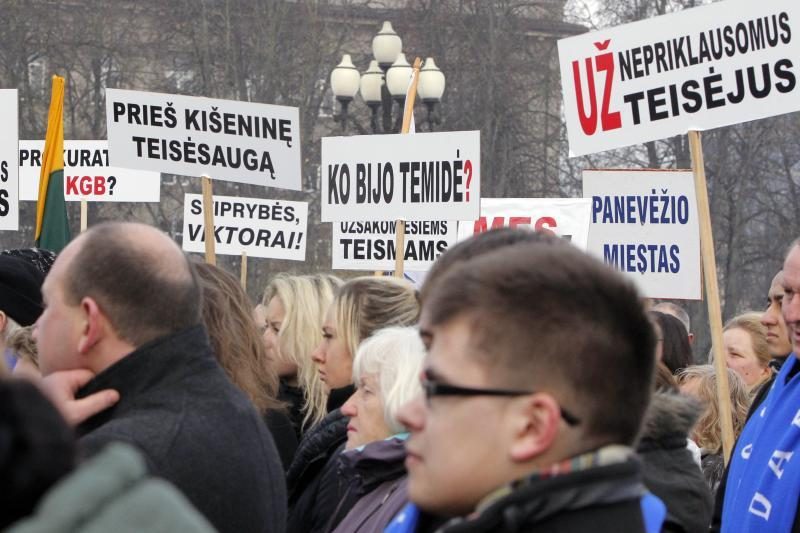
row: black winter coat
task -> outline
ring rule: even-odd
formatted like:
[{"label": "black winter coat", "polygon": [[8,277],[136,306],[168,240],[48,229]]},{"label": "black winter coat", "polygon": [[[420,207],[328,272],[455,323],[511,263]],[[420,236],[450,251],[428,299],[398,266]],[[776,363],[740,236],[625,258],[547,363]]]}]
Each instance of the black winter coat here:
[{"label": "black winter coat", "polygon": [[259,415],[246,397],[228,379],[213,354],[203,326],[196,326],[181,332],[147,343],[102,372],[79,391],[79,398],[109,387],[118,390],[121,398],[115,406],[89,419],[77,428],[84,451],[94,453],[112,441],[128,442],[142,451],[152,473],[174,483],[220,532],[243,533],[268,533],[285,531],[286,501],[283,473],[273,440]]},{"label": "black winter coat", "polygon": [[325,531],[344,493],[344,484],[340,482],[337,457],[344,447],[347,437],[346,429],[349,419],[337,409],[328,414],[322,421],[306,433],[296,452],[293,462],[287,473],[287,481],[289,493],[289,519],[287,529],[287,533],[316,533]]},{"label": "black winter coat", "polygon": [[707,531],[713,508],[713,500],[700,468],[687,448],[687,437],[700,412],[700,407],[689,398],[678,394],[660,392],[655,394],[645,417],[643,431],[637,451],[641,460],[645,486],[667,506],[668,515],[663,532],[702,533]]}]

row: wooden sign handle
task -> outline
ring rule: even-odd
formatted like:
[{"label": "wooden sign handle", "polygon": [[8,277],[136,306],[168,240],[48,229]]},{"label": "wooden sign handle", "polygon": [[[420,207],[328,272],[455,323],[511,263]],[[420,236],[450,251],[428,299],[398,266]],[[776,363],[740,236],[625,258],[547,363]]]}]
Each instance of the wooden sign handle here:
[{"label": "wooden sign handle", "polygon": [[728,375],[723,346],[721,307],[719,297],[716,264],[709,203],[700,133],[696,131],[688,132],[698,210],[702,261],[712,343],[712,350],[717,379],[717,398],[720,416],[719,417],[723,448],[723,458],[726,466],[730,458],[734,443]]},{"label": "wooden sign handle", "polygon": [[[416,57],[413,66],[411,86],[406,98],[401,133],[405,134],[409,133],[411,120],[413,116],[413,112],[419,79],[419,74],[421,66],[421,59]],[[405,233],[405,220],[396,220],[396,235],[395,246],[396,252],[394,277],[403,278],[404,274]]]},{"label": "wooden sign handle", "polygon": [[246,291],[247,287],[247,274],[248,266],[247,253],[243,250],[241,257],[241,266],[240,281],[242,289]]},{"label": "wooden sign handle", "polygon": [[206,264],[216,265],[214,227],[213,199],[212,188],[212,179],[208,176],[202,176],[202,183],[203,206],[204,220],[205,252]]},{"label": "wooden sign handle", "polygon": [[80,233],[84,232],[88,227],[88,204],[86,200],[80,200]]}]

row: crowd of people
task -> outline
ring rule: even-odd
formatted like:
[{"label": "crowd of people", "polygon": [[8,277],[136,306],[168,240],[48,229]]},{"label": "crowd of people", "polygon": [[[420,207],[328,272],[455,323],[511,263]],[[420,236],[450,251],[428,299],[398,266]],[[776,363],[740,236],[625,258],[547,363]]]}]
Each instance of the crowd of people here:
[{"label": "crowd of people", "polygon": [[450,247],[433,265],[421,287],[393,277],[367,276],[343,280],[330,274],[272,276],[255,307],[234,276],[215,266],[190,260],[170,238],[152,226],[104,222],[77,236],[58,256],[41,249],[7,250],[0,257],[0,406],[0,529],[13,532],[168,531],[259,533],[442,532],[800,532],[800,460],[793,457],[800,443],[800,366],[795,355],[800,339],[800,240],[790,244],[783,267],[766,290],[767,308],[729,318],[723,334],[735,445],[730,459],[724,456],[715,364],[694,358],[692,324],[685,310],[672,302],[650,303],[620,274],[561,239],[544,233],[506,228],[488,231]]}]

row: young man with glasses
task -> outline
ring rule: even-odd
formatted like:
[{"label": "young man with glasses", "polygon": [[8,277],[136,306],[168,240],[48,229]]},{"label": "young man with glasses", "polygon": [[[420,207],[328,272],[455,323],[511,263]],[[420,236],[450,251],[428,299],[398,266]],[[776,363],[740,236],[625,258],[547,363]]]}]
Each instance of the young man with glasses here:
[{"label": "young man with glasses", "polygon": [[[575,248],[547,241],[520,242],[461,259],[436,275],[424,291],[420,330],[429,351],[422,379],[425,395],[401,409],[400,420],[411,432],[406,451],[411,504],[386,531],[433,531],[642,532],[659,531],[665,514],[664,505],[645,490],[632,448],[652,389],[655,336],[635,290],[622,277]],[[425,521],[431,515],[448,518],[446,523],[433,525]]]}]

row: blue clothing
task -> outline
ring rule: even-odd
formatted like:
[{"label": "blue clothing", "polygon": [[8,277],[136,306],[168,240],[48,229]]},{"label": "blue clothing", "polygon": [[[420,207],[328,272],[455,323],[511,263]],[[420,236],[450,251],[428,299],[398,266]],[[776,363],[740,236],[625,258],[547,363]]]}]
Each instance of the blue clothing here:
[{"label": "blue clothing", "polygon": [[800,493],[800,457],[793,457],[800,445],[800,363],[793,353],[783,366],[759,410],[749,419],[739,438],[730,462],[722,515],[722,532],[742,531],[755,532],[790,532],[795,521]]}]

